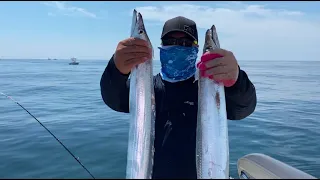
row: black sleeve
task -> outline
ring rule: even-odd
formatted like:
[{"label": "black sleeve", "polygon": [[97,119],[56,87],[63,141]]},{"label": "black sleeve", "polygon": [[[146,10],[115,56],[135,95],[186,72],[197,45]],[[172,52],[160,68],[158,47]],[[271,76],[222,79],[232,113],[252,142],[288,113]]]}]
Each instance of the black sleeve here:
[{"label": "black sleeve", "polygon": [[227,118],[230,120],[239,120],[243,119],[247,117],[252,113],[254,112],[256,106],[257,100],[256,95],[256,91],[254,86],[250,80],[245,72],[239,68],[239,74],[237,82],[234,85],[230,87],[225,87],[226,104],[227,114]]},{"label": "black sleeve", "polygon": [[106,105],[112,109],[119,112],[129,113],[129,82],[128,77],[129,79],[129,74],[127,75],[121,73],[116,67],[114,62],[113,57],[112,57],[109,62],[103,73],[100,81],[100,85],[102,98]]}]

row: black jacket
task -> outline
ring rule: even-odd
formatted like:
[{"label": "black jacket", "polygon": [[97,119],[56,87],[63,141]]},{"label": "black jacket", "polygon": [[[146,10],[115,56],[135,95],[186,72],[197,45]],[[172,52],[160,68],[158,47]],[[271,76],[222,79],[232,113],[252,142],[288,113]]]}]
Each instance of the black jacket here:
[{"label": "black jacket", "polygon": [[[171,83],[162,80],[159,74],[154,77],[154,84],[156,104],[156,118],[154,166],[153,171],[153,178],[191,178],[196,179],[196,131],[198,95],[198,84],[196,80],[194,83],[194,77],[182,82],[175,83]],[[102,97],[105,103],[112,109],[119,112],[129,113],[129,83],[128,79],[129,75],[123,75],[115,66],[113,58],[111,58],[102,76],[100,83]],[[231,87],[225,89],[227,116],[228,120],[239,120],[247,117],[253,112],[256,106],[256,94],[254,86],[248,78],[247,74],[242,70],[240,70],[237,82]]]}]

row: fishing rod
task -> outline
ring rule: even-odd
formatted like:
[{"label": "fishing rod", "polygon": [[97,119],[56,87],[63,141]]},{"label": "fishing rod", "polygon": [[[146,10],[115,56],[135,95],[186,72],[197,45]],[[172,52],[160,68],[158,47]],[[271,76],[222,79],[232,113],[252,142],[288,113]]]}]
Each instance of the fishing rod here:
[{"label": "fishing rod", "polygon": [[95,178],[87,168],[80,162],[79,158],[76,158],[74,154],[57,138],[51,131],[47,128],[33,115],[25,108],[18,102],[11,97],[7,95],[4,93],[0,92],[0,94],[6,97],[17,104],[18,105],[24,110],[31,116],[44,128],[62,145],[67,152],[69,152],[70,155],[82,166],[93,179],[95,179]]}]

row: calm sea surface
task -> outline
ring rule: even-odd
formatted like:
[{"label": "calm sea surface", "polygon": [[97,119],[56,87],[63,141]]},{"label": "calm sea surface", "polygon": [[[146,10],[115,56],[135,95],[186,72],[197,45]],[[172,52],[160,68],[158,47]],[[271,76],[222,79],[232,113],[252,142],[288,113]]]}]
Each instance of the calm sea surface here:
[{"label": "calm sea surface", "polygon": [[[80,66],[70,66],[66,60],[49,61],[45,60],[0,60],[0,91],[8,94],[18,101],[33,114],[67,146],[97,178],[125,178],[129,117],[127,114],[114,112],[105,105],[101,99],[99,81],[107,61],[80,61]],[[240,66],[246,71],[256,87],[258,102],[255,112],[249,117],[241,121],[229,121],[230,155],[230,175],[237,178],[236,165],[237,159],[249,153],[264,153],[320,178],[320,62],[239,61]],[[0,101],[0,178],[90,178],[82,168],[54,138],[29,115],[13,102],[1,96]],[[155,62],[155,72],[159,72],[159,61]]]}]

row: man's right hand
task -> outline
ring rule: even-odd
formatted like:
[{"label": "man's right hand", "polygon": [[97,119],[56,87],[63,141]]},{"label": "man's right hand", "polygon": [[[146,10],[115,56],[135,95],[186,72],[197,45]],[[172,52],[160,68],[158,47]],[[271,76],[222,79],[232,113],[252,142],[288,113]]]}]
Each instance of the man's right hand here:
[{"label": "man's right hand", "polygon": [[142,39],[132,38],[133,37],[126,39],[119,42],[116,49],[114,56],[114,61],[117,68],[121,73],[125,74],[129,74],[131,70],[134,66],[144,62],[152,58],[152,51],[150,47],[149,49],[148,42]]}]

